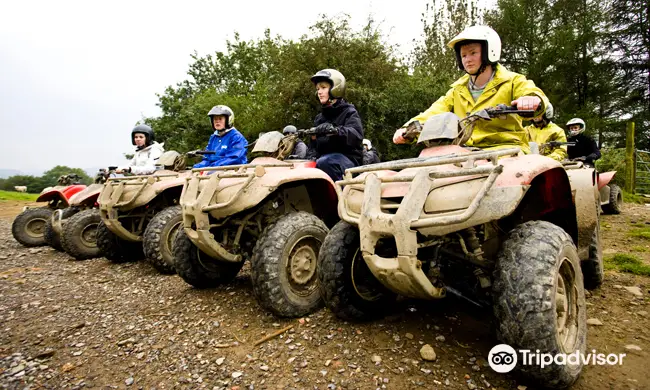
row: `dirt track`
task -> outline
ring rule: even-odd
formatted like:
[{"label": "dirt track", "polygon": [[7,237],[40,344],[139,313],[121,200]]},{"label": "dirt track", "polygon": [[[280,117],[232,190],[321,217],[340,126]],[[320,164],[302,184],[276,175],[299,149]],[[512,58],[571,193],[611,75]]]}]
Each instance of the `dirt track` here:
[{"label": "dirt track", "polygon": [[[492,372],[484,358],[496,342],[490,330],[490,314],[451,298],[440,302],[403,302],[389,318],[364,325],[341,322],[324,309],[302,320],[279,320],[263,312],[252,297],[247,267],[232,284],[214,290],[195,290],[176,276],[160,276],[146,263],[117,265],[101,259],[78,262],[49,248],[24,249],[10,235],[11,218],[19,212],[24,202],[0,202],[0,387],[13,389],[34,388],[147,388],[332,389],[491,388],[518,388],[516,378]],[[650,340],[648,299],[650,278],[607,272],[605,285],[588,297],[588,318],[598,318],[603,326],[589,326],[588,349],[606,353],[628,353],[622,366],[611,367],[587,366],[574,389],[650,389],[650,379],[646,372]],[[650,207],[626,207],[623,215],[603,217],[603,235],[606,254],[644,245],[649,251],[639,254],[650,264],[650,241],[626,236],[631,223],[650,221]],[[425,342],[433,346],[438,357],[436,362],[423,362],[418,351]],[[253,342],[293,323],[293,329],[254,348]],[[625,286],[639,286],[644,297],[638,298],[626,290]],[[625,351],[629,343],[640,347],[642,351]]]}]

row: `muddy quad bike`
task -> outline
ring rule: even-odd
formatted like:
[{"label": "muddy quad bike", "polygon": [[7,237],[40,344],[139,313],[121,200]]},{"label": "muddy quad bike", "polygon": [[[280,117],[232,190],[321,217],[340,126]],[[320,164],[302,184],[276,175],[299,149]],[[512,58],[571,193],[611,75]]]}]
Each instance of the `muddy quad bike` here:
[{"label": "muddy quad bike", "polygon": [[81,177],[75,174],[69,174],[60,176],[56,186],[45,188],[40,194],[36,201],[39,202],[47,202],[46,206],[33,208],[25,207],[21,213],[14,220],[12,226],[12,233],[15,239],[24,246],[32,247],[45,245],[49,243],[45,236],[47,224],[55,210],[69,208],[69,199],[74,195],[84,190],[87,186],[80,183]]},{"label": "muddy quad bike", "polygon": [[58,250],[63,250],[77,260],[82,260],[95,258],[100,256],[96,243],[96,230],[100,220],[98,205],[98,198],[105,182],[112,172],[101,168],[94,179],[94,183],[71,197],[67,208],[55,210],[45,226],[45,237],[49,245]]},{"label": "muddy quad bike", "polygon": [[253,291],[260,305],[277,316],[290,317],[306,315],[321,305],[316,269],[319,250],[328,230],[338,219],[336,213],[337,195],[332,181],[327,174],[316,168],[316,162],[307,160],[283,160],[291,154],[298,137],[315,134],[314,128],[283,137],[278,131],[266,133],[257,140],[253,153],[266,152],[266,156],[254,158],[249,164],[219,167],[194,169],[183,190],[181,201],[184,229],[177,234],[174,249],[174,256],[177,272],[188,283],[197,288],[217,287],[234,279],[246,260],[250,260]]},{"label": "muddy quad bike", "polygon": [[[398,294],[409,298],[436,299],[445,297],[447,292],[466,297],[494,309],[498,339],[516,349],[538,350],[551,353],[586,351],[586,309],[581,260],[588,260],[598,218],[598,191],[593,175],[584,170],[575,170],[572,178],[558,161],[536,154],[522,155],[519,147],[488,150],[460,147],[470,138],[475,122],[505,115],[532,114],[503,106],[479,111],[462,120],[452,113],[436,115],[425,123],[418,141],[426,146],[418,158],[376,164],[348,169],[343,180],[336,183],[339,196],[338,212],[342,220],[330,231],[321,248],[319,274],[322,297],[334,315],[347,320],[361,320],[379,317],[390,307]],[[559,366],[519,366],[526,379],[547,387],[565,387],[574,382],[581,372],[582,363]]]},{"label": "muddy quad bike", "polygon": [[[152,174],[108,179],[99,197],[99,209],[101,220],[97,229],[97,244],[102,255],[111,261],[117,263],[142,259],[144,257],[161,273],[169,274],[174,273],[171,251],[173,238],[181,223],[180,208],[178,204],[185,177],[191,173],[186,169],[184,156],[174,151],[167,151],[158,159],[157,170]],[[205,153],[200,151],[196,154]]]},{"label": "muddy quad bike", "polygon": [[[623,202],[622,190],[617,184],[609,184],[616,174],[616,171],[608,171],[610,172],[597,173],[597,178],[600,197],[600,203],[603,214],[621,214]],[[592,169],[595,168],[589,164],[586,164],[583,159],[576,159],[563,161],[563,165],[569,169],[585,168]],[[576,142],[561,142],[553,141],[541,146],[540,150],[545,147],[549,147],[553,148],[561,145],[574,146]]]}]

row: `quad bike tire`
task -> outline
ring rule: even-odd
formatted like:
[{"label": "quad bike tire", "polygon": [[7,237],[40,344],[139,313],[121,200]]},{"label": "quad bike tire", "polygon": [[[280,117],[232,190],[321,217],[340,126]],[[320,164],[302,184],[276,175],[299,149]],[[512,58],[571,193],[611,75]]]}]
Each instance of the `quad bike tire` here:
[{"label": "quad bike tire", "polygon": [[173,246],[175,235],[182,228],[182,211],[181,206],[172,206],[164,209],[155,215],[148,224],[143,236],[143,246],[145,257],[158,272],[165,274],[172,274],[176,273],[173,254]]},{"label": "quad bike tire", "polygon": [[354,226],[344,221],[340,221],[333,228],[324,240],[319,256],[319,268],[318,273],[321,295],[327,307],[339,318],[350,321],[367,321],[383,317],[393,307],[398,295],[389,290],[376,279],[366,264],[361,254],[359,230]]},{"label": "quad bike tire", "polygon": [[186,282],[196,288],[200,289],[217,287],[233,280],[244,265],[244,261],[236,262],[237,263],[214,259],[194,245],[182,228],[177,233],[173,245],[174,265],[177,273]]},{"label": "quad bike tire", "polygon": [[100,221],[97,227],[96,236],[96,242],[101,256],[103,256],[113,263],[122,263],[132,261],[136,261],[142,259],[144,255],[141,242],[131,242],[120,239],[117,235],[110,231],[103,221]]},{"label": "quad bike tire", "polygon": [[609,203],[602,205],[602,209],[604,214],[621,214],[623,201],[621,188],[615,184],[610,185],[610,190]]},{"label": "quad bike tire", "polygon": [[[494,274],[493,292],[494,312],[497,322],[497,338],[515,349],[524,349],[554,354],[558,352],[569,354],[575,351],[585,352],[587,331],[585,294],[579,258],[571,237],[560,227],[544,221],[530,221],[518,226],[509,232],[500,250]],[[546,366],[517,364],[518,373],[523,380],[544,388],[566,388],[576,381],[582,369],[582,362],[573,365],[568,362],[565,366],[552,364]]]},{"label": "quad bike tire", "polygon": [[600,223],[598,219],[589,247],[589,258],[581,262],[581,266],[584,280],[584,285],[586,289],[591,290],[595,289],[601,286],[604,278],[604,267],[602,249],[600,238]]},{"label": "quad bike tire", "polygon": [[68,254],[77,260],[83,260],[95,258],[101,256],[101,251],[97,244],[97,231],[101,218],[98,209],[88,209],[79,212],[68,219],[64,225],[61,238],[62,247]]},{"label": "quad bike tire", "polygon": [[[62,244],[60,235],[53,229],[52,222],[52,218],[49,218],[46,223],[43,231],[44,237],[46,244],[58,251],[64,251]],[[62,219],[61,223],[64,224],[67,218],[69,218],[79,211],[79,209],[75,207],[70,207],[62,210]]]},{"label": "quad bike tire", "polygon": [[12,235],[21,245],[28,247],[34,247],[46,245],[44,234],[45,227],[53,212],[53,209],[45,207],[43,208],[30,208],[17,215],[12,224]]},{"label": "quad bike tire", "polygon": [[293,212],[282,216],[265,228],[257,241],[251,260],[251,276],[253,291],[259,303],[263,308],[280,317],[297,317],[306,315],[314,311],[322,305],[317,271],[318,267],[318,255],[323,242],[328,233],[328,229],[324,222],[314,215],[306,212]]}]

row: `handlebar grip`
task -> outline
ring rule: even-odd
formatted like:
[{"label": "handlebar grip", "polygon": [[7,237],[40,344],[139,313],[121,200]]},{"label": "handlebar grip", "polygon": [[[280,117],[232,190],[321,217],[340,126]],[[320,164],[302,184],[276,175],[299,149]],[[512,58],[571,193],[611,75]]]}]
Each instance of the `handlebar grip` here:
[{"label": "handlebar grip", "polygon": [[109,165],[108,170],[111,171],[117,170],[118,167],[116,166],[110,166]]},{"label": "handlebar grip", "polygon": [[217,153],[214,151],[209,151],[199,150],[201,151],[197,151],[193,152],[194,154],[203,155],[212,155]]}]

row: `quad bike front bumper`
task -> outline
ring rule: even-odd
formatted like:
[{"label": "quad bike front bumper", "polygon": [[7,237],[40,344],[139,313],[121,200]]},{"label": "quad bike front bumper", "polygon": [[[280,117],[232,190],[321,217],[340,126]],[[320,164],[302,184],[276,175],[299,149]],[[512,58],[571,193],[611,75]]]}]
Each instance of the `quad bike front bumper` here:
[{"label": "quad bike front bumper", "polygon": [[[210,224],[210,212],[221,214],[227,218],[230,210],[236,201],[247,195],[247,191],[256,178],[264,176],[267,168],[280,167],[293,167],[292,163],[272,163],[268,164],[250,164],[192,169],[193,174],[186,179],[180,202],[183,213],[183,223],[185,232],[193,243],[201,250],[213,258],[230,262],[242,262],[242,256],[227,249],[209,230],[217,226]],[[239,226],[234,242],[237,243],[243,231],[244,225]],[[209,171],[209,175],[202,174]]]},{"label": "quad bike front bumper", "polygon": [[[338,212],[342,220],[359,227],[360,245],[364,260],[375,277],[388,288],[399,294],[410,297],[428,299],[443,298],[446,294],[446,288],[434,286],[422,269],[422,263],[417,257],[418,248],[429,244],[418,242],[418,231],[425,236],[440,236],[506,216],[515,209],[528,187],[519,185],[493,187],[504,167],[497,162],[500,157],[511,156],[519,154],[520,148],[505,149],[423,159],[391,162],[347,169],[345,179],[336,183],[339,194]],[[397,253],[397,257],[383,257],[375,253],[380,238],[394,237]],[[402,187],[400,202],[391,201],[391,187]],[[380,175],[378,170],[407,170],[394,175]],[[488,160],[486,164],[476,165],[478,160]]]}]

